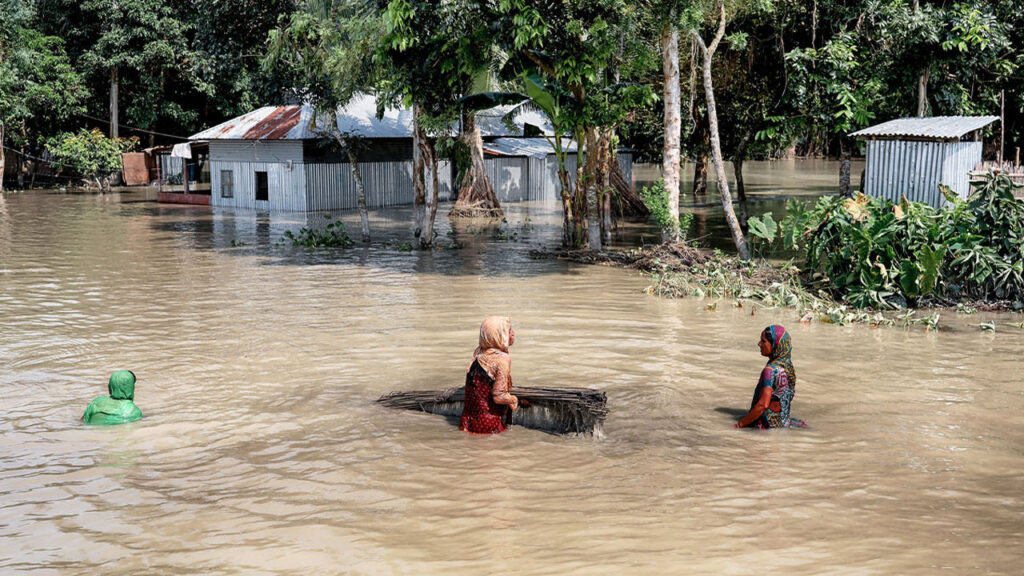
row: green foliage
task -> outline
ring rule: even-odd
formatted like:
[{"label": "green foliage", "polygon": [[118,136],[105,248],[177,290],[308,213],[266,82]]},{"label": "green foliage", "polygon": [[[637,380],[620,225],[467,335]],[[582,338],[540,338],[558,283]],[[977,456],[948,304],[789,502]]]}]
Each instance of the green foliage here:
[{"label": "green foliage", "polygon": [[[796,310],[801,323],[816,321],[839,325],[862,323],[878,326],[924,327],[925,331],[939,329],[940,313],[919,317],[913,309],[895,313],[870,312],[854,309],[833,299],[826,292],[810,290],[799,277],[797,269],[788,264],[780,267],[729,258],[716,254],[707,261],[673,269],[661,263],[662,270],[655,270],[653,274],[654,283],[647,288],[646,292],[667,297],[691,297],[701,299],[733,299],[733,308],[744,308],[744,302],[753,302],[769,308],[788,308]],[[709,310],[717,310],[717,301],[705,306]]]},{"label": "green foliage", "polygon": [[348,234],[344,224],[339,220],[328,225],[322,230],[312,229],[304,227],[297,234],[287,230],[283,236],[294,246],[299,246],[311,248],[330,247],[348,247],[355,244]]},{"label": "green foliage", "polygon": [[88,95],[81,76],[73,67],[65,51],[63,42],[60,38],[44,35],[36,30],[24,27],[27,22],[19,21],[17,25],[5,31],[0,39],[0,122],[6,127],[4,143],[36,151],[42,144],[42,135],[55,133],[65,125],[72,116],[85,111],[83,104]]},{"label": "green foliage", "polygon": [[386,62],[374,62],[384,28],[382,17],[374,2],[363,0],[318,0],[301,4],[299,9],[282,20],[282,27],[270,32],[267,52],[263,60],[263,67],[283,84],[286,91],[294,97],[311,103],[332,120],[337,108],[347,103],[356,93],[371,91],[374,85],[387,71]]},{"label": "green foliage", "polygon": [[276,101],[283,79],[262,67],[258,56],[266,49],[268,32],[296,6],[294,0],[193,0],[193,7],[186,12],[195,19],[191,43],[195,53],[194,61],[196,85],[202,87],[212,118],[205,118],[204,110],[200,111],[200,121],[210,122],[221,117],[230,117],[248,112],[255,108]]},{"label": "green foliage", "polygon": [[[669,198],[662,179],[646,187],[640,191],[640,196],[644,204],[650,212],[650,216],[666,235],[671,233],[675,225],[669,210]],[[680,216],[678,225],[681,239],[685,241],[687,232],[693,220],[693,213],[684,211]]]},{"label": "green foliage", "polygon": [[47,141],[47,149],[57,162],[69,166],[83,176],[94,180],[121,169],[121,153],[133,151],[139,142],[136,138],[127,139],[121,138],[117,139],[109,138],[97,129],[88,130],[83,129],[76,133],[63,133]]},{"label": "green foliage", "polygon": [[749,236],[752,241],[752,247],[755,252],[763,252],[762,246],[766,244],[769,247],[774,247],[778,235],[779,227],[770,211],[760,217],[754,216],[747,219]]},{"label": "green foliage", "polygon": [[194,23],[181,15],[176,3],[166,0],[81,0],[72,8],[81,18],[75,35],[81,42],[80,62],[84,71],[97,80],[98,86],[94,92],[105,105],[112,74],[116,72],[119,89],[119,106],[122,110],[124,123],[148,129],[157,125],[161,118],[177,123],[194,123],[198,118],[198,110],[189,104],[186,99],[177,97],[181,92],[210,93],[209,87],[203,84],[195,73],[195,53],[190,43]]},{"label": "green foliage", "polygon": [[[809,286],[821,288],[859,308],[870,307],[881,308],[902,307],[932,295],[946,299],[975,298],[997,300],[1024,300],[1024,202],[1013,196],[1014,183],[1004,173],[991,173],[976,183],[967,201],[948,194],[949,204],[945,209],[936,209],[924,204],[904,201],[897,205],[887,201],[862,195],[851,199],[832,197],[822,198],[812,207],[804,209],[794,204],[789,205],[778,236],[791,249],[802,250],[805,258],[804,277]],[[751,224],[752,234],[760,238],[774,237],[766,226]]]}]

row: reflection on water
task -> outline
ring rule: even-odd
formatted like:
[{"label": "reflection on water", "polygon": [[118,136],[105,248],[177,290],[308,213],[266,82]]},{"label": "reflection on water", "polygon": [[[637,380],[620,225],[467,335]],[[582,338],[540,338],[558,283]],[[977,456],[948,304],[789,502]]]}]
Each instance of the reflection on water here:
[{"label": "reflection on water", "polygon": [[[1006,329],[993,336],[954,320],[957,330],[935,333],[795,323],[791,312],[722,307],[710,312],[698,301],[667,301],[640,294],[645,280],[630,271],[529,258],[529,248],[558,243],[557,211],[512,206],[506,228],[450,227],[442,212],[438,220],[444,250],[406,251],[408,213],[400,209],[372,214],[378,246],[335,252],[277,246],[283,230],[314,223],[320,216],[219,213],[203,208],[132,203],[130,194],[104,196],[0,195],[0,383],[5,405],[0,421],[0,574],[30,574],[476,574],[503,571],[526,574],[819,573],[852,574],[1015,573],[1019,564],[1024,491],[1024,386],[1018,376],[1023,337]],[[610,409],[603,440],[565,438],[519,429],[494,438],[466,437],[438,416],[383,410],[372,401],[389,390],[460,385],[484,315],[512,315],[518,337],[513,352],[516,383],[593,386],[608,391]],[[755,346],[760,329],[768,322],[791,324],[799,381],[794,414],[811,422],[812,430],[762,433],[733,430],[726,410],[745,407],[762,363]],[[103,392],[110,371],[124,366],[139,374],[136,399],[146,418],[115,428],[85,428],[77,420],[88,401]]]}]

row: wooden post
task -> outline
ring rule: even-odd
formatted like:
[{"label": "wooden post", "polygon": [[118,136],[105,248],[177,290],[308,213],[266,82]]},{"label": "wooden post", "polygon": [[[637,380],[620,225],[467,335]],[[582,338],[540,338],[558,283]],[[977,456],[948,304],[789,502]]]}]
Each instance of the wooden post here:
[{"label": "wooden post", "polygon": [[187,195],[189,192],[188,182],[187,159],[182,157],[183,169],[183,193]]},{"label": "wooden post", "polygon": [[[1020,147],[1016,147],[1015,160],[1015,165],[1019,168],[1021,164],[1020,157]],[[2,134],[2,127],[0,127],[0,134]],[[0,161],[0,166],[2,166],[2,161]]]},{"label": "wooden post", "polygon": [[114,67],[111,71],[110,98],[110,134],[111,138],[119,138],[118,104],[119,93],[118,67]]},{"label": "wooden post", "polygon": [[1005,129],[1004,130],[1005,118],[1005,90],[1001,90],[1000,95],[1000,144],[998,154],[998,161],[1001,163],[1003,159],[1004,137]]}]

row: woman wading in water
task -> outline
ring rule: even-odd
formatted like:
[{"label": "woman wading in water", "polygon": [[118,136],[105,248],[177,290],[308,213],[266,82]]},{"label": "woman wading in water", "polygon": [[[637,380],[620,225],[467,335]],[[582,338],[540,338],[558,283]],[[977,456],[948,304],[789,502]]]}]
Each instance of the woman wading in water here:
[{"label": "woman wading in water", "polygon": [[519,408],[519,399],[511,393],[510,357],[508,349],[514,343],[515,337],[509,318],[493,316],[484,320],[480,327],[479,344],[474,353],[472,363],[467,371],[464,404],[459,429],[479,434],[496,434],[506,430],[506,422],[511,422],[511,413]]},{"label": "woman wading in water", "polygon": [[756,427],[761,429],[770,428],[808,427],[806,423],[790,416],[790,408],[795,393],[796,375],[791,359],[791,343],[789,334],[782,326],[772,325],[764,329],[759,340],[760,355],[770,358],[763,370],[755,390],[749,412],[735,424],[735,428]]}]

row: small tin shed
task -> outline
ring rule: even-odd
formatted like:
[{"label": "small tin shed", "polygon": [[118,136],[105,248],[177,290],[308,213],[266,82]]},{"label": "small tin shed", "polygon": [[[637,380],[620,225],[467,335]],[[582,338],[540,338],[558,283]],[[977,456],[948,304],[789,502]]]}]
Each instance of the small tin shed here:
[{"label": "small tin shed", "polygon": [[981,130],[1000,119],[995,116],[943,116],[902,118],[876,125],[850,134],[854,138],[866,141],[866,165],[863,187],[866,194],[899,202],[902,195],[912,201],[923,202],[939,208],[945,202],[939,188],[940,184],[947,185],[961,197],[966,198],[970,191],[968,181],[970,172],[982,157]]}]

